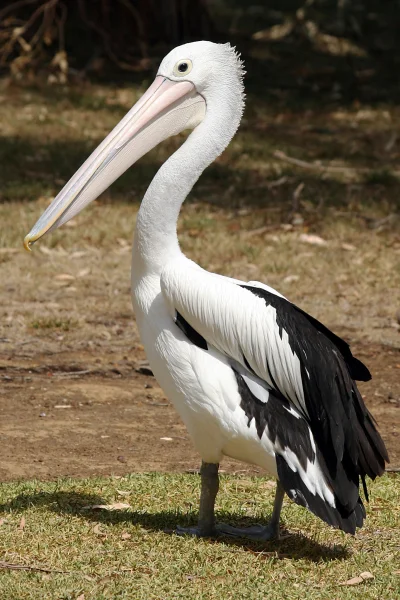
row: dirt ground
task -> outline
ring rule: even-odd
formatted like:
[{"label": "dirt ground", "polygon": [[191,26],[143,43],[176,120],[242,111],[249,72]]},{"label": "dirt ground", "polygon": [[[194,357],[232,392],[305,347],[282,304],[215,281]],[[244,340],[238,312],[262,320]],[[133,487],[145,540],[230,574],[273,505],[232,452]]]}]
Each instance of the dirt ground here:
[{"label": "dirt ground", "polygon": [[[198,469],[199,459],[177,414],[147,369],[145,356],[137,333],[129,298],[129,245],[124,245],[107,253],[99,250],[71,251],[38,246],[33,255],[13,251],[2,265],[8,300],[2,307],[0,350],[0,477],[2,481],[28,478],[53,479],[59,476],[85,476],[155,470],[177,471]],[[353,352],[368,365],[374,375],[372,381],[361,385],[368,406],[376,418],[390,454],[393,467],[400,466],[400,350],[396,343],[399,330],[388,326],[384,317],[368,331],[356,332],[349,326],[357,320],[355,306],[351,314],[342,313],[346,320],[336,331],[352,342]],[[258,472],[254,468],[226,459],[221,468],[231,471]],[[316,299],[323,300],[324,294],[317,291],[308,308],[318,314]],[[328,305],[322,312],[331,315]]]},{"label": "dirt ground", "polygon": [[[141,364],[116,353],[102,354],[100,364],[87,352],[76,353],[61,352],[57,356],[37,355],[33,358],[15,357],[0,360],[0,369],[2,384],[0,439],[1,456],[0,477],[2,481],[23,478],[53,479],[59,476],[81,477],[100,474],[123,474],[135,471],[185,471],[199,468],[199,460],[184,427],[172,406],[166,399],[152,376],[137,373]],[[363,386],[368,406],[378,421],[380,430],[388,447],[393,466],[400,466],[399,384],[400,352],[371,344],[356,346],[357,354],[376,372],[373,381]],[[221,467],[231,472],[259,472],[254,468],[226,459]]]}]

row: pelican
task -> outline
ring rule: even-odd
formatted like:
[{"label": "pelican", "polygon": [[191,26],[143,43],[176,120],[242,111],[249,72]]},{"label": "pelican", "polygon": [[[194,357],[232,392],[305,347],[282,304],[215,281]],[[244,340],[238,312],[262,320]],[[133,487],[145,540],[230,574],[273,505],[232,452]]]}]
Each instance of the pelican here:
[{"label": "pelican", "polygon": [[[200,536],[224,534],[267,540],[279,537],[280,512],[285,493],[296,503],[304,507],[330,525],[352,534],[361,526],[366,515],[360,492],[361,483],[367,500],[366,477],[382,476],[388,457],[385,447],[354,380],[368,381],[371,376],[366,366],[353,356],[347,343],[269,286],[255,281],[246,282],[208,272],[181,253],[176,230],[181,205],[204,169],[224,151],[237,130],[244,110],[243,63],[232,46],[201,41],[174,48],[162,61],[154,82],[63,188],[23,241],[27,249],[44,235],[67,222],[104,191],[129,167],[164,139],[191,128],[192,132],[180,148],[159,168],[142,201],[135,228],[132,265],[132,297],[139,333],[154,375],[182,419],[202,460],[200,505],[197,527],[178,528],[177,532]],[[219,485],[218,468],[224,455],[256,465],[278,479],[272,517],[267,526],[255,525],[244,529],[216,522],[214,506]]]}]

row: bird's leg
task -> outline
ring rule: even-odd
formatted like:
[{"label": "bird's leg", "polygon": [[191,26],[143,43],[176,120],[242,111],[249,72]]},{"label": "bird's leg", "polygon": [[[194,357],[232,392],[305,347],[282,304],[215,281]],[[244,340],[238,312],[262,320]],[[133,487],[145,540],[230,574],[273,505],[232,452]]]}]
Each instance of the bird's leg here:
[{"label": "bird's leg", "polygon": [[219,464],[207,463],[203,461],[201,467],[200,473],[201,477],[201,489],[199,515],[197,527],[191,527],[187,528],[181,527],[177,527],[176,533],[180,535],[194,535],[200,537],[210,537],[217,534],[215,526],[215,514],[214,509],[216,496],[219,488],[219,481],[218,472]]},{"label": "bird's leg", "polygon": [[249,538],[255,540],[265,541],[275,539],[279,539],[279,529],[280,515],[285,492],[280,482],[278,480],[272,516],[267,526],[256,525],[246,528],[238,528],[223,524],[217,524],[216,527],[217,531],[222,534],[235,537]]},{"label": "bird's leg", "polygon": [[201,536],[209,536],[215,534],[215,501],[219,487],[218,464],[208,463],[202,462],[200,474],[201,474],[201,490],[198,527]]}]

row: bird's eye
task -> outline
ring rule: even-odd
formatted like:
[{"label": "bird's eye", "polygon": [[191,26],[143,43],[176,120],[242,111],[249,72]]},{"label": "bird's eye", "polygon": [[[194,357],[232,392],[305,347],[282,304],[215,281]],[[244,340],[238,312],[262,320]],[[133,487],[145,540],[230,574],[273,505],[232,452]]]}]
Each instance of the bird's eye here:
[{"label": "bird's eye", "polygon": [[176,64],[173,71],[174,75],[177,76],[181,77],[187,75],[192,69],[192,61],[189,59],[184,59],[186,60],[181,60],[178,62]]}]

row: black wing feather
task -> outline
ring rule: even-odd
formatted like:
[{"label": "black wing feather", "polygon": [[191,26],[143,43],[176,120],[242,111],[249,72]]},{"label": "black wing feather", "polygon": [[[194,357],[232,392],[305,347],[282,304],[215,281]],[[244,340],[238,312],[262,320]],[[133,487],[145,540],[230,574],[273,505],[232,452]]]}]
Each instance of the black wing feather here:
[{"label": "black wing feather", "polygon": [[175,322],[178,327],[186,336],[193,344],[205,350],[208,350],[208,345],[204,337],[199,334],[182,316],[179,312],[176,312]]},{"label": "black wing feather", "polygon": [[372,379],[370,371],[360,360],[353,356],[349,344],[330,330],[319,321],[295,305],[292,305],[295,309],[307,319],[313,327],[329,338],[341,353],[347,365],[351,376],[353,380],[366,382]]},{"label": "black wing feather", "polygon": [[240,286],[250,291],[275,308],[277,324],[281,338],[285,330],[292,351],[300,360],[303,389],[308,418],[324,470],[325,475],[334,492],[338,508],[344,517],[352,513],[359,505],[359,490],[360,476],[365,488],[365,475],[373,479],[384,472],[385,462],[389,461],[385,445],[377,430],[373,419],[366,407],[355,382],[354,377],[364,380],[371,378],[368,369],[359,361],[353,357],[347,343],[327,329],[324,325],[285,299],[258,287],[245,285]]}]

